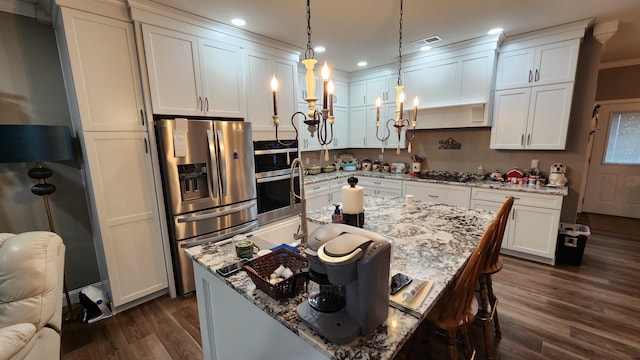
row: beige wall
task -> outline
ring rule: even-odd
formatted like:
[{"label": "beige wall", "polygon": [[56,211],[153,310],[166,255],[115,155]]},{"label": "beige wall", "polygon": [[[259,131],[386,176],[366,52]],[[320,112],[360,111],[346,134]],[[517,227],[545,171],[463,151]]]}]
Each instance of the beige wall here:
[{"label": "beige wall", "polygon": [[640,65],[635,65],[631,66],[628,66],[604,69],[600,70],[598,84],[596,99],[601,101],[606,100],[612,100],[636,98],[640,98]]},{"label": "beige wall", "polygon": [[[41,24],[32,19],[0,11],[0,124],[22,124],[71,125],[54,33],[50,25]],[[66,276],[69,288],[74,289],[100,281],[82,180],[78,160],[46,164],[54,173],[48,181],[56,186],[57,191],[50,196],[51,211],[57,233],[61,235],[67,248],[66,257]],[[34,182],[26,174],[32,163],[0,164],[0,232],[17,233],[36,230],[50,230],[42,199],[29,191]]]}]

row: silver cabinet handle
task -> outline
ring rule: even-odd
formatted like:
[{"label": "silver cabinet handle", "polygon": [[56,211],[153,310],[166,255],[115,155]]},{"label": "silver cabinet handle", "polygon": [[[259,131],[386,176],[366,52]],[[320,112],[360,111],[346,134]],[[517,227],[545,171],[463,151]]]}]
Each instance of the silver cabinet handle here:
[{"label": "silver cabinet handle", "polygon": [[143,109],[140,109],[140,113],[141,121],[142,126],[145,126],[145,121]]},{"label": "silver cabinet handle", "polygon": [[205,103],[206,107],[205,108],[208,113],[209,110],[209,106],[208,97],[205,97]]},{"label": "silver cabinet handle", "polygon": [[363,98],[363,104],[366,105],[366,95],[364,95]]},{"label": "silver cabinet handle", "polygon": [[201,96],[198,96],[198,106],[200,111],[204,110],[203,109],[203,105],[202,98]]},{"label": "silver cabinet handle", "polygon": [[537,81],[535,82],[539,81],[540,78],[540,74],[539,69],[536,69],[535,74],[534,81]]},{"label": "silver cabinet handle", "polygon": [[439,196],[437,195],[433,195],[432,194],[428,195],[429,197],[434,198],[439,198]]},{"label": "silver cabinet handle", "polygon": [[144,138],[145,153],[149,154],[148,153],[148,143],[146,138]]},{"label": "silver cabinet handle", "polygon": [[533,75],[531,69],[529,72],[529,78],[528,82],[532,82],[533,78]]},{"label": "silver cabinet handle", "polygon": [[530,145],[531,141],[530,143],[531,135],[532,134],[528,134],[527,137],[527,145]]},{"label": "silver cabinet handle", "polygon": [[524,132],[521,136],[521,146],[524,146]]}]

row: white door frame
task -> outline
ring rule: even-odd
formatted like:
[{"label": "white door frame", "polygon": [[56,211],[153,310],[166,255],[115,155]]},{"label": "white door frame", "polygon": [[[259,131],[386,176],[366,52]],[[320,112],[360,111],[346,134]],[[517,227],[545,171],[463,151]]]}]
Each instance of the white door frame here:
[{"label": "white door frame", "polygon": [[[591,133],[588,139],[588,146],[585,153],[585,157],[583,169],[583,176],[581,181],[578,202],[577,213],[581,213],[583,209],[584,200],[589,172],[591,159],[597,159],[602,158],[603,154],[601,153],[597,154],[593,154],[593,139],[595,136],[595,131],[608,131],[608,129],[603,128],[602,125],[609,122],[606,119],[599,120],[596,124],[592,118],[592,123],[590,129]],[[628,99],[621,99],[613,100],[597,101],[593,104],[606,105],[622,105],[635,103],[640,104],[640,98],[632,98]]]}]

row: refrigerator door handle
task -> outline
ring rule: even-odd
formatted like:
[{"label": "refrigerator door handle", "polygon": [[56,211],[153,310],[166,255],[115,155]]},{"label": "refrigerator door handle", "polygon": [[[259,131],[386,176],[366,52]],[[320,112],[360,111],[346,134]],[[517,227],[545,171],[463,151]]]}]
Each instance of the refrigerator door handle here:
[{"label": "refrigerator door handle", "polygon": [[[180,247],[184,249],[203,244],[211,242],[217,242],[224,239],[229,239],[235,235],[247,232],[247,231],[254,230],[258,228],[258,224],[255,222],[248,225],[233,231],[225,234],[212,237],[208,237],[204,239],[197,239],[182,241],[180,241]],[[220,245],[225,245],[221,243]]]},{"label": "refrigerator door handle", "polygon": [[226,172],[227,170],[225,157],[226,151],[222,131],[217,129],[217,140],[220,156],[220,170],[221,190],[222,196],[227,196],[227,179]]},{"label": "refrigerator door handle", "polygon": [[207,211],[205,212],[201,212],[197,215],[185,215],[177,217],[177,222],[180,223],[194,222],[202,220],[214,218],[226,215],[243,210],[250,208],[257,205],[257,201],[253,200],[252,201],[239,205],[229,206]]},{"label": "refrigerator door handle", "polygon": [[207,136],[209,153],[209,157],[211,164],[211,174],[212,196],[217,199],[219,193],[218,188],[218,169],[216,155],[216,150],[213,139],[213,132],[207,128]]}]

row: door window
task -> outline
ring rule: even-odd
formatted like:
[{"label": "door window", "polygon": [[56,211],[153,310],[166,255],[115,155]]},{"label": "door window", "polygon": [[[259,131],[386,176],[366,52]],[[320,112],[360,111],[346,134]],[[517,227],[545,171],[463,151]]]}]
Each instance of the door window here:
[{"label": "door window", "polygon": [[622,113],[612,113],[610,124],[604,162],[606,164],[619,164],[636,165],[640,164],[640,112],[632,112]]}]

